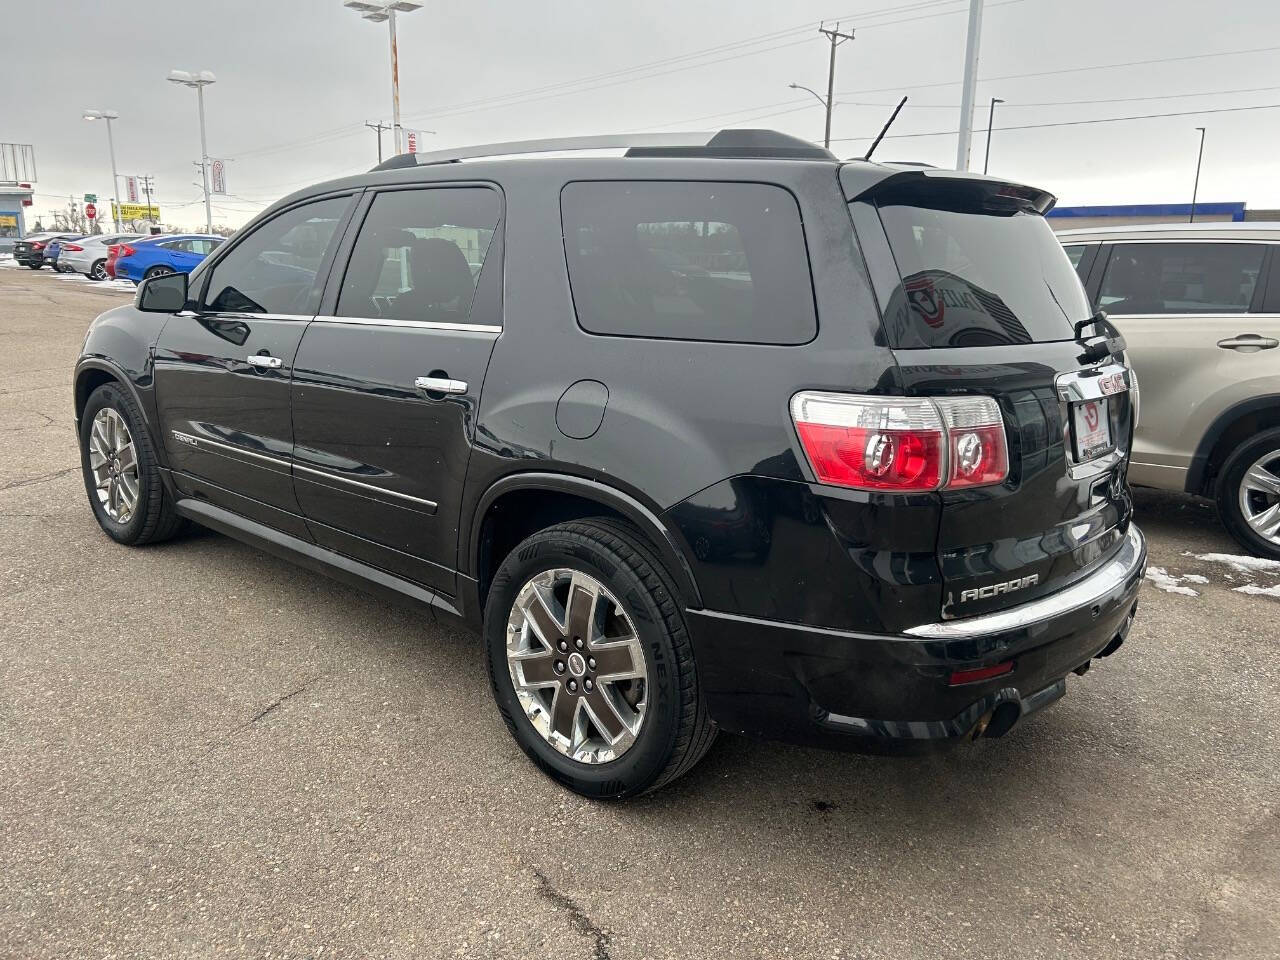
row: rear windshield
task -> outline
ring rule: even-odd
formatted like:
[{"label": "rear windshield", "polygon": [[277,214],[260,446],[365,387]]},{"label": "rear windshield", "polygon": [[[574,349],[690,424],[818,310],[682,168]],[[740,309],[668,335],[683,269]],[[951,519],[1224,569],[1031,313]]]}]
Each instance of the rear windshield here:
[{"label": "rear windshield", "polygon": [[895,348],[952,347],[1030,343],[1073,339],[1073,324],[1092,315],[1085,291],[1064,250],[1041,215],[1032,212],[996,213],[942,209],[881,201],[878,208],[902,280],[885,307],[885,326],[889,344]]}]

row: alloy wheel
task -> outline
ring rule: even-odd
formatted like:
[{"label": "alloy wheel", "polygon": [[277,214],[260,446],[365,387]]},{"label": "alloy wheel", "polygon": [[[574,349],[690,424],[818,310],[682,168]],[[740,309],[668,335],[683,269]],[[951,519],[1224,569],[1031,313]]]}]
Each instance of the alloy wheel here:
[{"label": "alloy wheel", "polygon": [[1246,471],[1241,481],[1239,499],[1241,513],[1252,530],[1261,537],[1273,543],[1280,544],[1280,450],[1272,450],[1261,457]]},{"label": "alloy wheel", "polygon": [[101,281],[106,279],[107,277],[104,261],[97,261],[92,265],[90,275],[92,279]]},{"label": "alloy wheel", "polygon": [[507,623],[507,662],[517,698],[534,729],[556,750],[581,763],[596,764],[616,760],[634,744],[644,721],[647,704],[647,678],[642,645],[630,617],[604,585],[583,571],[559,568],[541,572],[525,583],[515,598]]},{"label": "alloy wheel", "polygon": [[89,462],[99,503],[110,518],[118,523],[128,523],[134,515],[138,503],[140,487],[136,450],[128,428],[119,412],[110,407],[104,407],[95,415],[89,437]]}]

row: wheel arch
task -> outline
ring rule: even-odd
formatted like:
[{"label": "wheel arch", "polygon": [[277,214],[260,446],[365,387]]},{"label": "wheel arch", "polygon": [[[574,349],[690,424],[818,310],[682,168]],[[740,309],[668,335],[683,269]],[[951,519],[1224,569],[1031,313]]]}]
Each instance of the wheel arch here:
[{"label": "wheel arch", "polygon": [[1256,432],[1280,426],[1280,394],[1267,394],[1237,403],[1220,413],[1212,422],[1201,438],[1189,466],[1185,486],[1185,492],[1200,495],[1210,495],[1218,470],[1233,449]]},{"label": "wheel arch", "polygon": [[79,429],[84,410],[89,398],[95,390],[105,383],[115,383],[129,392],[143,415],[145,424],[158,455],[163,456],[163,446],[156,435],[155,425],[150,416],[150,407],[144,400],[129,376],[119,366],[104,358],[94,357],[83,359],[77,366],[74,379],[74,411],[77,430]]},{"label": "wheel arch", "polygon": [[[658,554],[675,582],[682,604],[687,608],[702,607],[701,596],[690,566],[676,540],[658,515],[634,497],[604,483],[572,475],[543,472],[525,472],[506,476],[493,483],[480,498],[472,516],[467,554],[468,570],[477,581],[481,608],[494,572],[509,550],[531,533],[555,523],[602,514],[614,516],[627,521],[637,528]],[[509,524],[504,521],[504,515],[513,518]]]}]

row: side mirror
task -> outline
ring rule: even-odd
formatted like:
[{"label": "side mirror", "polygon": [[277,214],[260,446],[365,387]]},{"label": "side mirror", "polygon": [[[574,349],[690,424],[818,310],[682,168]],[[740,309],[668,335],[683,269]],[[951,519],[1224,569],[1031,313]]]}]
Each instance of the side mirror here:
[{"label": "side mirror", "polygon": [[139,286],[135,302],[136,309],[144,312],[175,313],[186,307],[188,296],[188,276],[184,273],[172,273],[145,279]]}]

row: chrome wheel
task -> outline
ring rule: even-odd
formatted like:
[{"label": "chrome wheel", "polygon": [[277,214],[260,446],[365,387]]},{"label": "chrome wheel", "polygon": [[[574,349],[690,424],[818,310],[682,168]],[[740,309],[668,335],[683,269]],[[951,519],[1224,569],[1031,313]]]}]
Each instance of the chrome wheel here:
[{"label": "chrome wheel", "polygon": [[1253,531],[1267,540],[1280,545],[1280,450],[1273,450],[1258,459],[1245,473],[1242,479],[1239,494],[1239,503],[1242,515]]},{"label": "chrome wheel", "polygon": [[508,667],[517,697],[534,729],[558,751],[581,763],[597,764],[616,760],[634,744],[646,716],[647,680],[642,645],[632,622],[615,597],[597,580],[581,571],[560,568],[539,573],[523,585],[514,602],[507,621],[506,646]]},{"label": "chrome wheel", "polygon": [[89,438],[89,464],[94,479],[96,496],[103,509],[111,519],[121,524],[128,523],[134,515],[139,497],[140,485],[136,453],[132,438],[123,418],[114,408],[104,406],[94,417]]},{"label": "chrome wheel", "polygon": [[107,278],[105,265],[105,261],[100,260],[93,263],[89,276],[94,280],[101,281]]}]

